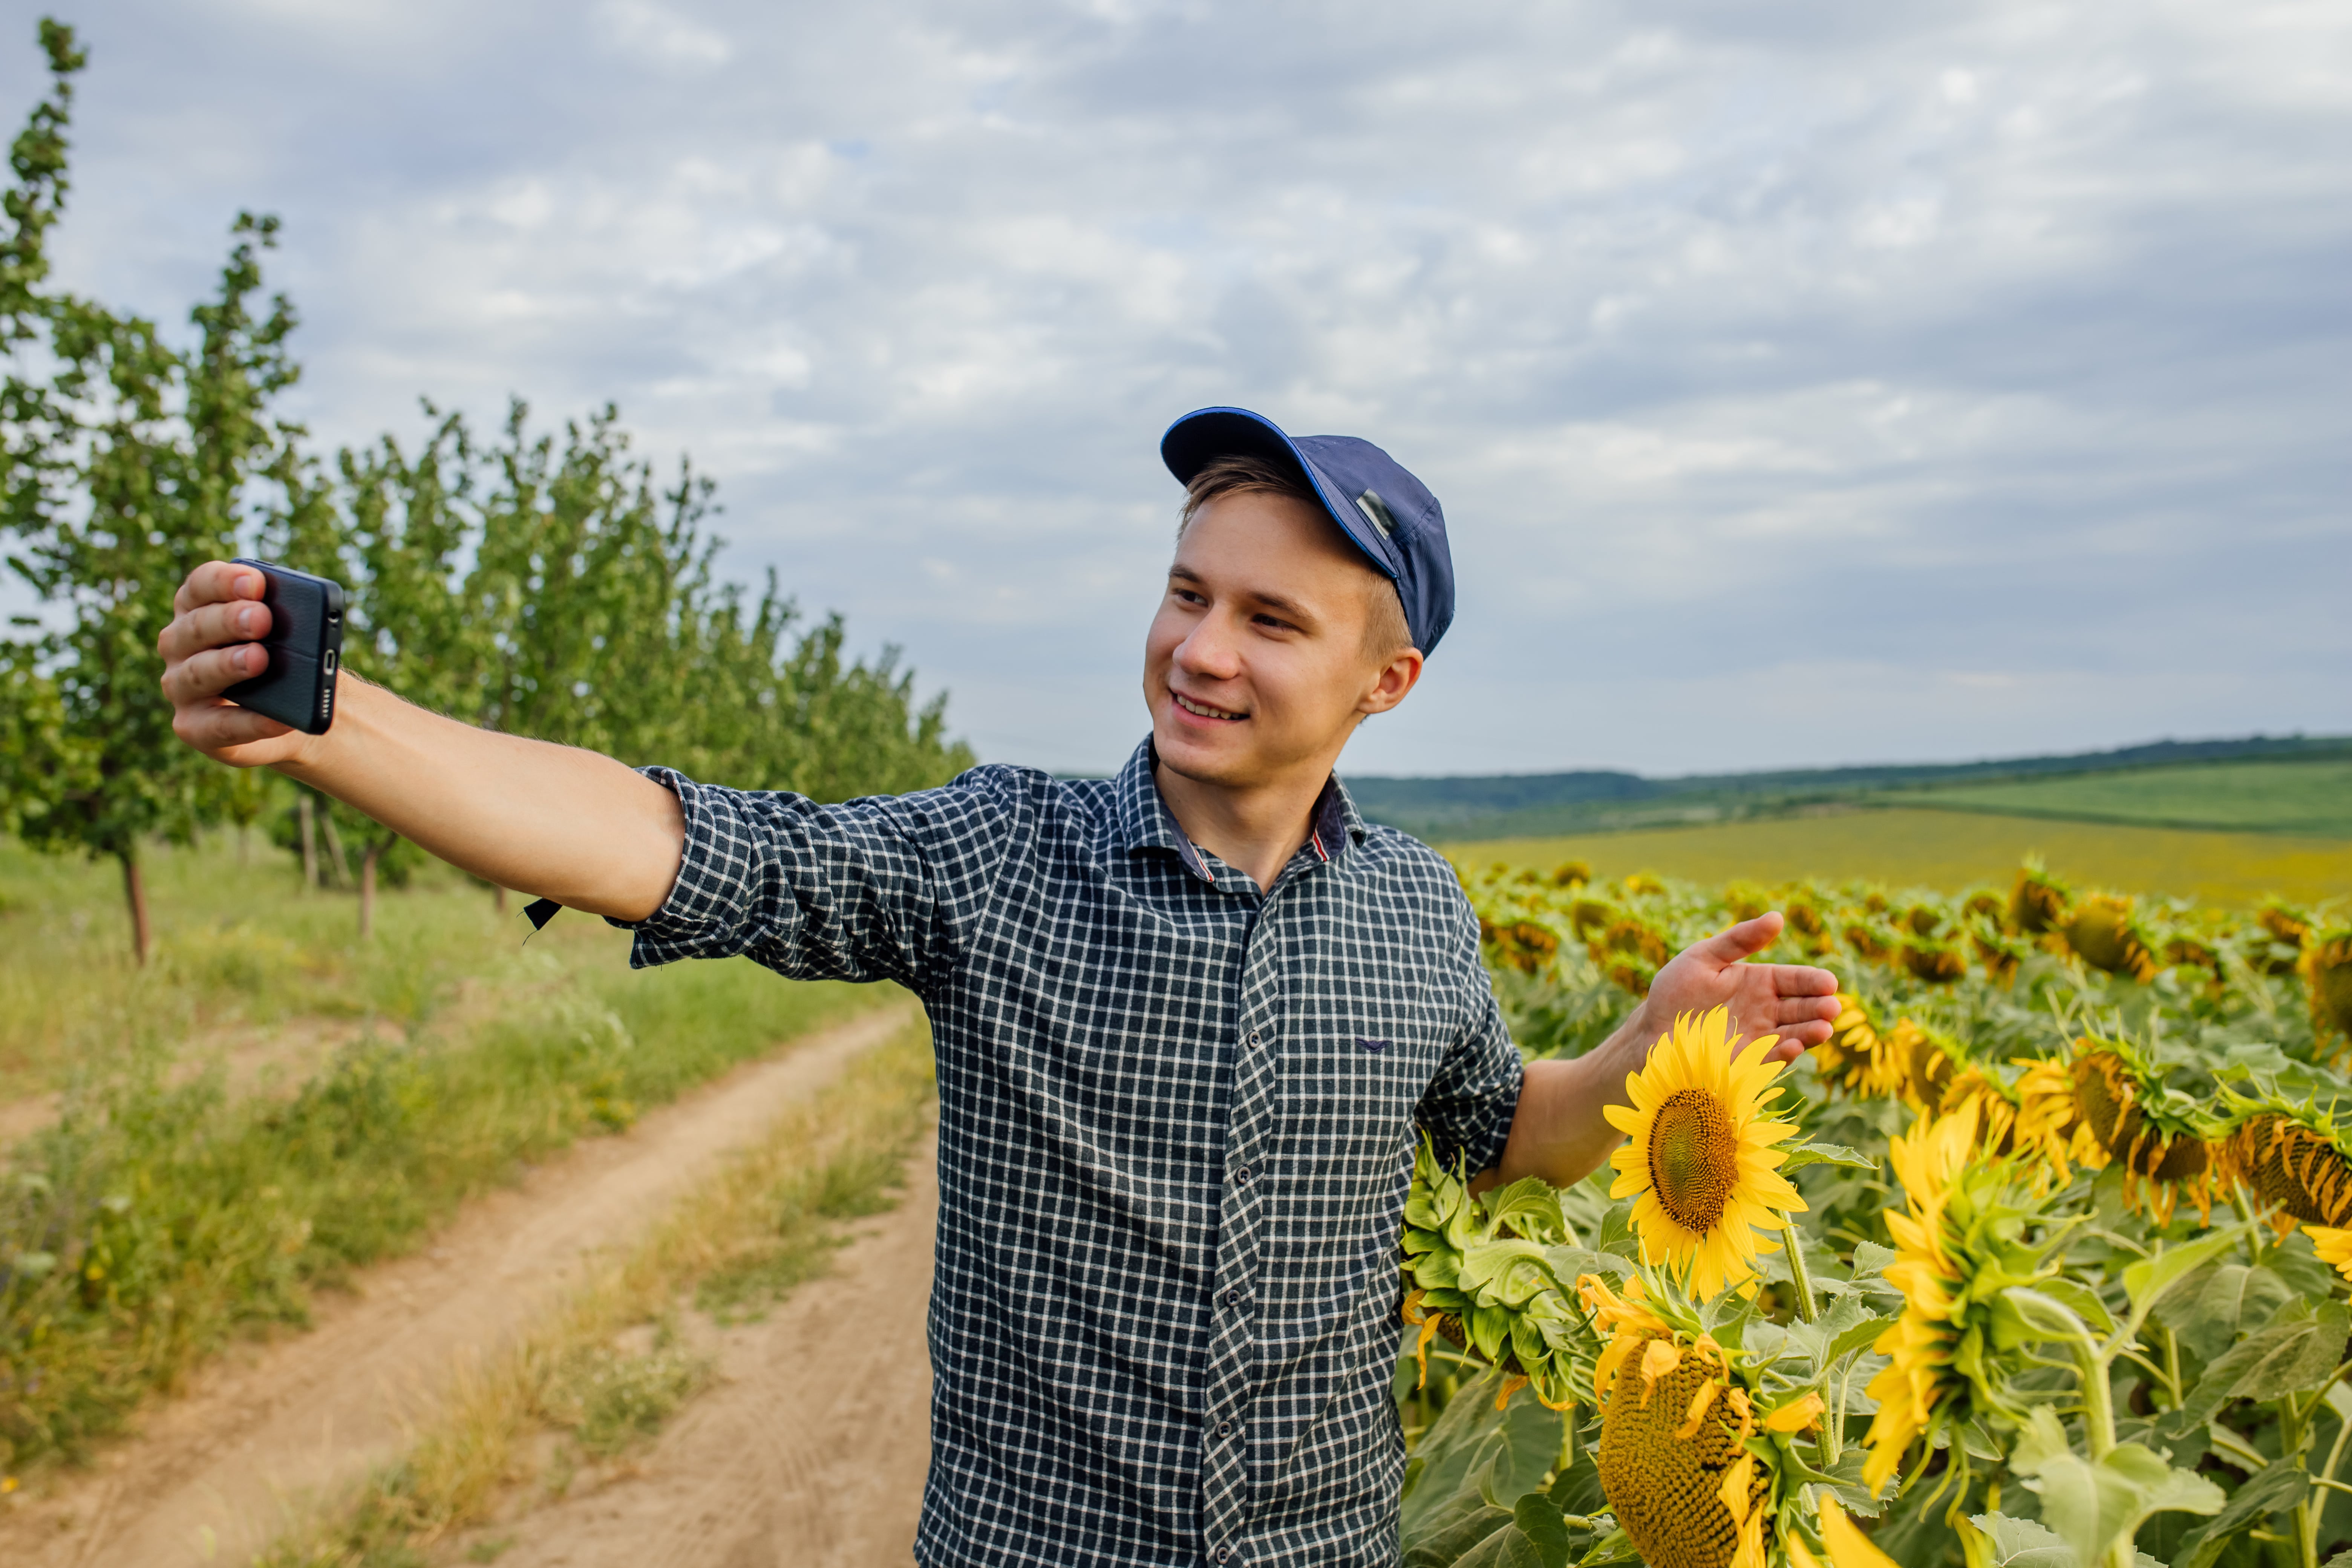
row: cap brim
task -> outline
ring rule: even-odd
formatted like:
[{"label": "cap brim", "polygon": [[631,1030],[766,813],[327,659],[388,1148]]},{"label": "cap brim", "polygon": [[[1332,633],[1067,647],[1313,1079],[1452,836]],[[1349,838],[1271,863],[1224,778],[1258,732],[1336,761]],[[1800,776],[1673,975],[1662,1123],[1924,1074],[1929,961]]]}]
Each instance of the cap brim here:
[{"label": "cap brim", "polygon": [[1189,485],[1193,476],[1217,458],[1236,455],[1255,456],[1296,470],[1321,500],[1328,514],[1377,569],[1392,580],[1402,579],[1402,564],[1391,542],[1279,427],[1262,416],[1236,407],[1215,406],[1193,411],[1173,423],[1163,436],[1160,449],[1164,464],[1179,482]]}]

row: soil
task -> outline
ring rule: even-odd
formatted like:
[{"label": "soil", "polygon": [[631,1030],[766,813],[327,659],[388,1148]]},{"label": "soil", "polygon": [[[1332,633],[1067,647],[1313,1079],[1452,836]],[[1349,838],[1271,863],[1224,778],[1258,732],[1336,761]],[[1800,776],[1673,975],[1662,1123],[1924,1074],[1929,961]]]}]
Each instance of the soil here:
[{"label": "soil", "polygon": [[864,1226],[828,1276],[802,1286],[764,1322],[708,1331],[703,1342],[718,1360],[719,1383],[682,1410],[652,1446],[604,1478],[583,1478],[556,1501],[539,1494],[509,1498],[505,1517],[449,1544],[437,1562],[494,1561],[504,1568],[900,1568],[909,1563],[928,1463],[930,1377],[924,1333],[937,1207],[936,1146],[928,1142],[914,1154],[900,1206]]},{"label": "soil", "polygon": [[[314,1499],[330,1495],[401,1451],[405,1424],[429,1410],[453,1376],[522,1330],[566,1295],[593,1253],[636,1235],[730,1153],[756,1139],[789,1104],[820,1090],[850,1059],[908,1022],[910,1004],[866,1012],[708,1084],[615,1136],[588,1141],[468,1206],[422,1253],[362,1272],[351,1293],[321,1297],[310,1332],[238,1348],[204,1370],[179,1398],[158,1404],[139,1434],[105,1452],[89,1472],[61,1477],[0,1509],[0,1561],[20,1568],[166,1568],[244,1562]],[[920,1236],[898,1241],[920,1257],[912,1349],[877,1354],[871,1336],[896,1288],[837,1315],[856,1321],[859,1341],[808,1370],[816,1384],[854,1359],[874,1383],[916,1375],[897,1364],[908,1359],[927,1380],[919,1323],[929,1268],[929,1219],[915,1186],[908,1202],[842,1257],[843,1277],[809,1286],[758,1331],[739,1330],[721,1363],[735,1379],[684,1415],[668,1442],[702,1429],[760,1376],[752,1346],[846,1284],[856,1259],[887,1247],[885,1237],[919,1224]],[[845,1428],[805,1407],[758,1413],[834,1457]],[[759,1563],[767,1557],[694,1558],[650,1553],[628,1561]],[[911,1384],[919,1436],[928,1383]],[[548,1512],[549,1527],[592,1499],[581,1498]],[[733,1460],[749,1460],[759,1440],[744,1434]],[[682,1548],[692,1531],[677,1521],[669,1527]],[[919,1448],[910,1495],[919,1496]]]}]

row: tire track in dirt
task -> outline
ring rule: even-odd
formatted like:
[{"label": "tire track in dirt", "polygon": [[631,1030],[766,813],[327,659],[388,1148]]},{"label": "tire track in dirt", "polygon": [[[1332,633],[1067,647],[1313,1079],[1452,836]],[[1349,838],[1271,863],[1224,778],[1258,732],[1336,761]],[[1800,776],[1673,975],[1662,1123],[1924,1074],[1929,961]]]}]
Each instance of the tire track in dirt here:
[{"label": "tire track in dirt", "polygon": [[828,1275],[801,1286],[766,1320],[698,1339],[718,1357],[717,1384],[690,1403],[617,1479],[475,1530],[436,1561],[461,1562],[467,1544],[497,1545],[499,1568],[899,1568],[909,1563],[929,1458],[930,1375],[925,1334],[938,1204],[935,1134],[911,1154],[900,1205],[860,1227]]},{"label": "tire track in dirt", "polygon": [[727,1155],[756,1140],[786,1107],[822,1089],[852,1059],[908,1023],[912,1004],[883,1006],[804,1037],[775,1055],[743,1066],[645,1117],[625,1134],[583,1142],[531,1172],[519,1185],[470,1203],[425,1252],[363,1271],[352,1294],[321,1297],[311,1332],[230,1352],[196,1376],[184,1397],[158,1405],[137,1436],[107,1451],[90,1474],[67,1478],[49,1494],[0,1512],[0,1561],[25,1568],[169,1568],[243,1562],[288,1522],[304,1502],[339,1488],[401,1452],[406,1421],[431,1409],[451,1377],[527,1327],[575,1287],[591,1255],[628,1239],[660,1215]]}]

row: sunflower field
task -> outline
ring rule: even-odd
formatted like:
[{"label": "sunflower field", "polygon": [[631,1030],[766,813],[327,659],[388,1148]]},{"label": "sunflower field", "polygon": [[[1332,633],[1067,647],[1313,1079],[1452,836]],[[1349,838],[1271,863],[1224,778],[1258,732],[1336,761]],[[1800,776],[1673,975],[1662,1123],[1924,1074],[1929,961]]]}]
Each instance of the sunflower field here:
[{"label": "sunflower field", "polygon": [[1532,1179],[1484,1190],[1423,1149],[1405,1215],[1402,1348],[1395,1387],[1411,1451],[1402,1510],[1403,1562],[1414,1568],[1649,1563],[1653,1568],[2352,1568],[2352,926],[2344,909],[2300,910],[2274,900],[2251,915],[2075,889],[2032,860],[2011,886],[1951,897],[1858,886],[1699,889],[1643,876],[1596,886],[1583,868],[1464,869],[1499,999],[1529,1057],[1580,1055],[1624,1024],[1674,952],[1771,908],[1788,921],[1767,961],[1821,963],[1841,979],[1832,1040],[1785,1067],[1730,1038],[1721,1013],[1676,1019],[1608,1115],[1628,1138],[1601,1172],[1565,1190]]}]

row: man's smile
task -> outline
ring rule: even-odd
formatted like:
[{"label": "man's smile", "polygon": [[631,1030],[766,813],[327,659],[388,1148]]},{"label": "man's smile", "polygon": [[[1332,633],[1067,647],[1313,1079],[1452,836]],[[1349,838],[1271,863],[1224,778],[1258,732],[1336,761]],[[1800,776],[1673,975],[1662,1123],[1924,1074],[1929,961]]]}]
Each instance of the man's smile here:
[{"label": "man's smile", "polygon": [[1238,721],[1246,719],[1249,715],[1246,711],[1234,711],[1219,709],[1186,697],[1171,689],[1171,695],[1177,705],[1188,712],[1201,718],[1223,721]]}]

